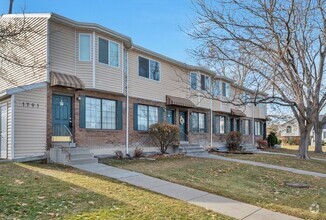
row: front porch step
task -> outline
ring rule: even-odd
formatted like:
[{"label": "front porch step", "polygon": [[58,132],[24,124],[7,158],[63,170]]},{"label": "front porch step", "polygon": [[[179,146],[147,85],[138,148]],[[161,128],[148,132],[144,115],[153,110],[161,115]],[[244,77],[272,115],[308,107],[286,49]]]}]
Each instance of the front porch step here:
[{"label": "front porch step", "polygon": [[196,143],[192,143],[194,144],[180,144],[179,147],[180,152],[187,153],[201,153],[205,152],[204,146],[203,148],[200,144]]},{"label": "front porch step", "polygon": [[53,142],[52,145],[52,147],[63,147],[68,148],[68,147],[72,148],[76,148],[76,143],[72,142],[73,143],[61,142]]},{"label": "front porch step", "polygon": [[67,165],[91,164],[97,163],[99,159],[95,158],[94,159],[94,154],[89,151],[91,150],[87,148],[83,148],[75,147],[77,148],[58,147],[54,147],[50,149],[50,162],[62,164]]}]

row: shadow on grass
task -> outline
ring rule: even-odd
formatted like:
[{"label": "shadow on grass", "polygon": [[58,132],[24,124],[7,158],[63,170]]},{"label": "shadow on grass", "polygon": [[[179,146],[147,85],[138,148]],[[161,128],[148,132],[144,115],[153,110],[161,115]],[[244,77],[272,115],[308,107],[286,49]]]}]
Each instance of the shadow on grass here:
[{"label": "shadow on grass", "polygon": [[[117,215],[121,216],[121,211],[116,207],[124,207],[125,203],[96,192],[90,188],[84,187],[79,184],[73,184],[79,179],[86,178],[86,176],[78,174],[66,168],[53,166],[49,166],[49,169],[40,168],[49,165],[8,163],[6,164],[0,164],[0,219],[14,218],[23,219],[69,218],[73,216],[82,216],[83,213],[92,212],[96,213],[97,210],[104,209],[110,210],[110,216],[113,217]],[[75,174],[74,181],[66,181],[65,178],[70,174]],[[62,178],[59,177],[61,174]]]}]

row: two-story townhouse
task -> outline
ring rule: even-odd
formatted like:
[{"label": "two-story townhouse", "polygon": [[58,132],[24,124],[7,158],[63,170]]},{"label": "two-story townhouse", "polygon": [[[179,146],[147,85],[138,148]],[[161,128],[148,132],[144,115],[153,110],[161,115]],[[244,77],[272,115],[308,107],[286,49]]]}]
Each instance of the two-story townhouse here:
[{"label": "two-story townhouse", "polygon": [[[216,73],[201,67],[188,65],[133,44],[131,38],[99,25],[91,23],[77,22],[53,13],[45,14],[3,15],[0,20],[13,22],[22,19],[38,31],[31,33],[28,45],[34,56],[26,55],[28,58],[46,63],[46,67],[35,69],[19,67],[17,69],[7,68],[6,76],[0,78],[1,140],[1,157],[12,159],[16,158],[43,155],[53,146],[87,147],[101,153],[117,148],[122,150],[126,147],[149,146],[148,129],[152,124],[163,121],[180,126],[180,142],[199,143],[208,146],[216,146],[225,141],[226,134],[231,130],[241,131],[245,137],[245,142],[252,143],[252,139],[265,137],[266,107],[249,105],[238,107],[218,101],[222,98],[227,99],[239,91],[245,92],[250,96],[254,95],[253,91],[237,86],[234,81],[226,77],[217,76]],[[205,98],[193,94],[200,90],[213,90],[218,99]]]}]

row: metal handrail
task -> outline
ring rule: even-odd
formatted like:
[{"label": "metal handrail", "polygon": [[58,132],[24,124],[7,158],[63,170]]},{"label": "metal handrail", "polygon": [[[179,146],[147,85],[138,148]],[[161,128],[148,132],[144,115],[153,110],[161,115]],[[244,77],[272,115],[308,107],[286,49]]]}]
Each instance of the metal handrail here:
[{"label": "metal handrail", "polygon": [[[64,125],[64,127],[68,132],[70,137],[70,141],[69,145],[73,143],[73,137],[72,133],[66,125]],[[68,150],[69,162],[71,159],[71,153],[70,146]]]}]

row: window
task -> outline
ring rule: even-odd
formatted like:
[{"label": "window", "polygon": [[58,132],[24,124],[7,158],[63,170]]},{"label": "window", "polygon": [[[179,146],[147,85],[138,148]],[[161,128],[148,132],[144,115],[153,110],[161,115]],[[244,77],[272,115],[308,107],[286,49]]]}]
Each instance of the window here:
[{"label": "window", "polygon": [[156,61],[141,57],[139,57],[139,76],[140,76],[151,79],[157,81],[161,80],[160,79],[160,63]]},{"label": "window", "polygon": [[255,135],[262,135],[261,132],[261,126],[262,128],[261,122],[257,121],[255,121]]},{"label": "window", "polygon": [[226,132],[226,125],[225,127],[226,123],[225,123],[226,121],[225,116],[216,116],[214,117],[215,123],[215,132],[213,133],[220,134],[225,134]]},{"label": "window", "polygon": [[194,132],[201,133],[205,133],[206,131],[206,114],[202,113],[198,113],[195,112],[191,113],[191,130]]},{"label": "window", "polygon": [[323,135],[323,139],[326,139],[326,132],[324,130]]},{"label": "window", "polygon": [[225,82],[222,82],[222,95],[225,97],[229,97],[230,93],[229,95],[230,91],[230,84]]},{"label": "window", "polygon": [[191,73],[190,76],[190,83],[191,89],[196,90],[197,88],[197,74],[195,73]]},{"label": "window", "polygon": [[117,129],[117,101],[102,99],[86,97],[86,116],[85,120],[86,124],[86,128],[95,129]]},{"label": "window", "polygon": [[244,103],[248,103],[250,100],[250,94],[248,93],[244,93],[242,96],[242,102]]},{"label": "window", "polygon": [[243,120],[244,126],[244,131],[243,131],[245,135],[249,135],[250,127],[250,121],[248,120]]},{"label": "window", "polygon": [[120,46],[118,43],[101,38],[99,38],[98,47],[98,61],[101,63],[107,64],[114,67],[119,67],[119,62]]},{"label": "window", "polygon": [[210,78],[209,76],[201,75],[201,79],[200,84],[201,82],[200,86],[201,84],[201,90],[205,91],[209,91],[210,87]]},{"label": "window", "polygon": [[89,34],[79,34],[79,60],[82,61],[90,61],[91,59],[91,51],[90,53],[91,47],[91,35]]},{"label": "window", "polygon": [[241,132],[240,131],[240,119],[234,119],[235,125],[234,129],[235,128],[234,132],[235,131]]},{"label": "window", "polygon": [[214,82],[214,86],[213,95],[215,96],[219,96],[220,94],[220,81],[219,80],[215,80]]},{"label": "window", "polygon": [[287,126],[286,131],[286,133],[292,133],[292,127],[291,126]]},{"label": "window", "polygon": [[116,101],[108,100],[102,100],[102,128],[105,129],[116,129]]},{"label": "window", "polygon": [[158,107],[142,105],[138,105],[138,113],[137,118],[138,124],[137,126],[138,130],[145,131],[147,131],[152,124],[158,123]]}]

